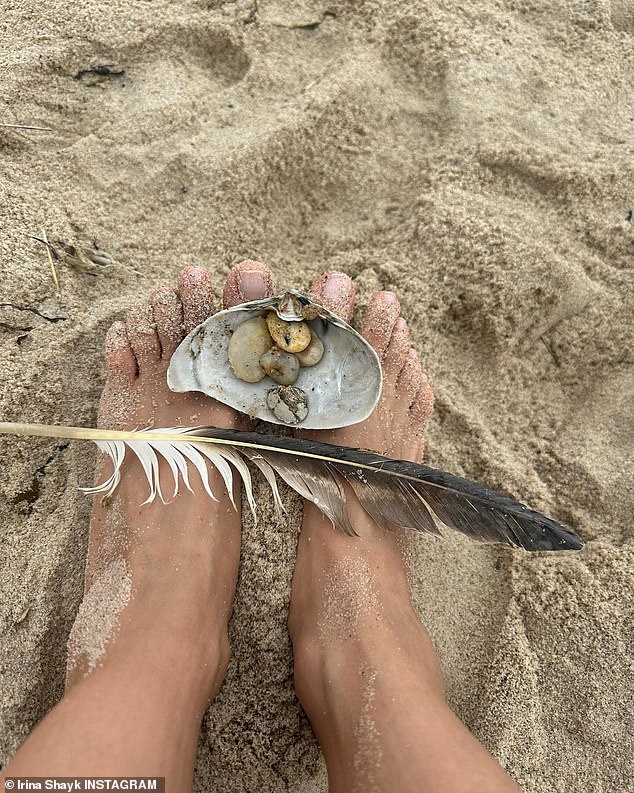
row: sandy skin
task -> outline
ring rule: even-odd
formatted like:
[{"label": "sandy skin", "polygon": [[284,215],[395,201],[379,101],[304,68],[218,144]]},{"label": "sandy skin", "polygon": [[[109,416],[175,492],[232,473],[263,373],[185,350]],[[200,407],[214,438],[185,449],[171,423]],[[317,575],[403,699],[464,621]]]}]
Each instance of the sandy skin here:
[{"label": "sandy skin", "polygon": [[[184,491],[171,503],[140,506],[148,489],[138,465],[130,461],[115,504],[95,503],[86,576],[86,599],[116,563],[125,570],[131,584],[97,664],[79,640],[70,646],[67,695],[31,734],[8,769],[15,774],[158,774],[170,779],[170,789],[187,790],[191,783],[197,735],[204,711],[222,684],[230,657],[227,627],[231,614],[240,557],[240,515],[232,506],[218,475],[210,477],[218,502]],[[331,791],[518,790],[509,778],[447,707],[435,650],[411,603],[401,538],[377,528],[350,494],[351,519],[360,537],[345,537],[307,503],[299,539],[289,619],[294,650],[296,690],[326,757]],[[245,421],[235,411],[202,395],[170,393],[165,376],[170,357],[184,335],[219,307],[206,271],[189,267],[181,273],[177,288],[161,287],[109,330],[106,345],[108,379],[100,404],[99,425],[122,429],[195,423],[240,429]],[[403,459],[421,460],[423,429],[432,409],[433,395],[416,353],[409,345],[408,330],[395,294],[379,291],[371,302],[361,331],[382,359],[386,384],[379,406],[368,420],[354,427],[312,434],[318,440],[368,448]],[[223,293],[224,307],[274,294],[275,286],[270,270],[257,262],[244,262],[232,270]],[[355,285],[343,274],[323,275],[312,287],[313,296],[348,320],[352,314]],[[108,746],[108,767],[104,772],[104,746]],[[74,633],[82,633],[79,617]]]}]

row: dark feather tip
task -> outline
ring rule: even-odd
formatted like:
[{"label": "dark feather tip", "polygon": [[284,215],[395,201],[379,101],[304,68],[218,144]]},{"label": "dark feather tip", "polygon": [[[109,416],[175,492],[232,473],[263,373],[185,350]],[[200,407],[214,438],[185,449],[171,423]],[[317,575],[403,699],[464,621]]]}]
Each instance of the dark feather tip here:
[{"label": "dark feather tip", "polygon": [[[476,540],[519,547],[532,551],[579,550],[583,545],[581,539],[567,527],[502,494],[452,474],[412,462],[392,459],[363,450],[321,443],[300,438],[209,428],[195,428],[192,433],[245,443],[254,444],[273,466],[272,458],[292,459],[294,469],[310,481],[310,485],[329,497],[331,506],[330,517],[345,531],[351,532],[345,513],[345,495],[338,490],[338,477],[343,477],[353,488],[361,504],[378,524],[385,527],[398,526],[424,532],[439,533],[439,525],[454,529]],[[287,464],[278,459],[278,473],[284,477],[282,470]]]}]

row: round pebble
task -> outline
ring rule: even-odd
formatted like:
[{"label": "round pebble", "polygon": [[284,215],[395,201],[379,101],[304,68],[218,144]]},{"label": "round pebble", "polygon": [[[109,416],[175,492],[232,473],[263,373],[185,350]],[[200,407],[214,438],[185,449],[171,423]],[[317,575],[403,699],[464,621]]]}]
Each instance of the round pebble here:
[{"label": "round pebble", "polygon": [[306,349],[295,354],[300,364],[303,367],[310,367],[316,365],[322,359],[324,352],[324,346],[319,336],[311,330],[311,341]]},{"label": "round pebble", "polygon": [[279,318],[275,312],[272,311],[268,313],[266,320],[269,332],[275,343],[280,349],[287,352],[296,353],[305,350],[309,345],[311,341],[311,330],[305,321],[293,322],[288,322]]},{"label": "round pebble", "polygon": [[296,356],[291,353],[285,352],[276,347],[274,347],[263,355],[260,359],[260,364],[268,376],[280,385],[292,385],[298,378],[300,371],[300,364]]},{"label": "round pebble", "polygon": [[236,377],[246,382],[255,383],[260,381],[266,376],[266,372],[260,364],[260,360],[264,353],[270,349],[273,343],[268,330],[267,322],[263,315],[244,322],[234,330],[228,345],[228,358],[233,371]]}]

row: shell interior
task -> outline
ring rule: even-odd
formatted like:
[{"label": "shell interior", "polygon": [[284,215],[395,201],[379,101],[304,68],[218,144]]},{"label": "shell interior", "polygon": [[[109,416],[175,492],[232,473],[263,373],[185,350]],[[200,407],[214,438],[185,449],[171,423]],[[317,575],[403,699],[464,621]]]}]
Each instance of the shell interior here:
[{"label": "shell interior", "polygon": [[290,290],[280,295],[264,300],[247,303],[216,313],[194,329],[183,341],[172,356],[167,375],[168,387],[175,392],[200,391],[250,416],[277,424],[285,424],[273,415],[266,403],[267,391],[277,386],[268,376],[257,383],[247,383],[235,377],[228,359],[228,345],[234,329],[247,320],[271,310],[287,321],[306,321],[324,343],[324,356],[315,366],[303,368],[295,385],[305,391],[308,397],[309,414],[297,426],[307,429],[324,429],[342,427],[357,423],[368,417],[378,403],[382,385],[381,363],[373,349],[351,326],[298,291]]}]

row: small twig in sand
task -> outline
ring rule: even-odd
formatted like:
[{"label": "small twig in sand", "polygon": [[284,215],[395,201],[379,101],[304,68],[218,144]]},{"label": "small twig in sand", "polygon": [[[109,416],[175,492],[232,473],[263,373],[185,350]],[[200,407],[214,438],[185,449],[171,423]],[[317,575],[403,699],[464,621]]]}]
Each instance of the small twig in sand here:
[{"label": "small twig in sand", "polygon": [[560,361],[551,344],[542,334],[539,339],[544,345],[551,356],[556,366],[560,368]]},{"label": "small twig in sand", "polygon": [[26,130],[42,131],[49,132],[55,131],[52,128],[28,125],[5,123],[0,122],[0,127],[4,128]]},{"label": "small twig in sand", "polygon": [[336,18],[336,12],[329,10],[325,10],[322,15],[321,19],[303,23],[290,23],[272,22],[273,26],[289,30],[307,30],[311,31],[317,29],[326,18]]},{"label": "small twig in sand", "polygon": [[113,269],[122,269],[140,276],[138,271],[127,265],[117,261],[109,254],[99,249],[96,243],[93,243],[94,249],[78,242],[65,242],[57,240],[51,243],[47,240],[32,236],[33,239],[46,245],[49,252],[55,260],[71,265],[91,274],[95,274]]},{"label": "small twig in sand", "polygon": [[26,327],[20,327],[16,326],[0,321],[0,329],[12,332],[30,332],[33,328],[32,326]]},{"label": "small twig in sand", "polygon": [[100,64],[89,68],[80,70],[75,74],[74,79],[84,83],[89,86],[97,85],[109,79],[121,77],[125,75],[125,69],[118,69],[112,64]]},{"label": "small twig in sand", "polygon": [[49,322],[54,323],[60,321],[66,321],[69,317],[52,317],[44,314],[35,308],[11,303],[0,303],[0,308],[8,308],[16,310],[16,311],[29,312],[34,314]]},{"label": "small twig in sand", "polygon": [[56,268],[53,259],[51,251],[51,247],[48,241],[47,234],[45,229],[43,229],[43,237],[47,252],[49,262],[52,274],[53,280],[55,284],[58,296],[61,296],[61,288]]}]

